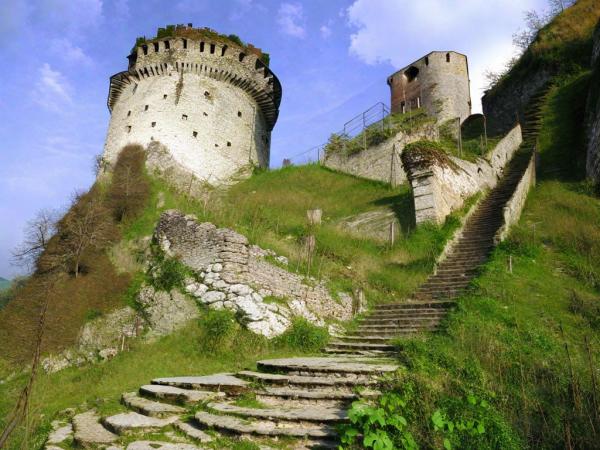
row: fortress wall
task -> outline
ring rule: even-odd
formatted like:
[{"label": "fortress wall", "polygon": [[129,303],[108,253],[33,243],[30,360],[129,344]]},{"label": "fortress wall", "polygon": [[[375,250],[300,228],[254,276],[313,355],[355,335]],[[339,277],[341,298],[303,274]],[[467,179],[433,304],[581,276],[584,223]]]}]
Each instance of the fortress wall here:
[{"label": "fortress wall", "polygon": [[593,78],[590,84],[590,92],[588,98],[586,111],[587,141],[587,153],[586,170],[587,176],[597,183],[600,183],[600,21],[594,35],[594,43],[592,57]]},{"label": "fortress wall", "polygon": [[438,135],[436,126],[429,126],[425,129],[409,134],[400,132],[384,142],[355,154],[347,155],[340,153],[327,154],[321,163],[328,168],[360,177],[389,183],[394,186],[406,182],[407,177],[401,163],[400,156],[404,147],[408,144],[423,139],[436,140]]},{"label": "fortress wall", "polygon": [[460,209],[468,198],[485,189],[493,188],[503,173],[505,166],[510,160],[522,142],[521,127],[518,125],[502,139],[486,159],[479,158],[475,163],[454,157],[449,158],[456,167],[443,167],[437,165],[409,174],[413,194],[415,213],[416,224],[432,221],[442,223],[449,214],[456,210]]},{"label": "fortress wall", "polygon": [[270,133],[264,118],[254,101],[246,92],[232,85],[220,82],[192,72],[179,73],[170,70],[166,75],[143,78],[139,83],[131,84],[121,92],[119,100],[114,106],[109,126],[104,153],[107,160],[114,161],[122,148],[129,143],[137,143],[146,146],[156,139],[168,148],[174,160],[186,168],[199,178],[216,184],[234,175],[243,165],[254,164],[267,168],[269,160]]}]

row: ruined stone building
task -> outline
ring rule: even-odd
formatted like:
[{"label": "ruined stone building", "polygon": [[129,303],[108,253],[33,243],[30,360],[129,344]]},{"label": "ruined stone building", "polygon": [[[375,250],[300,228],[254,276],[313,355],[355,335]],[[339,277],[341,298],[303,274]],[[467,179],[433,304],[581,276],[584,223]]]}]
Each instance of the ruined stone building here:
[{"label": "ruined stone building", "polygon": [[391,113],[401,113],[422,107],[431,115],[438,118],[439,122],[459,117],[462,123],[471,113],[470,85],[467,56],[453,51],[434,51],[396,72],[388,78],[387,82],[391,91]]},{"label": "ruined stone building", "polygon": [[210,183],[219,184],[244,169],[253,166],[268,167],[269,163],[271,132],[277,120],[282,92],[280,82],[263,60],[261,50],[249,45],[240,45],[239,40],[233,40],[207,29],[192,28],[191,24],[174,28],[168,37],[139,40],[129,56],[129,68],[110,77],[108,104],[111,115],[103,156],[109,163],[114,162],[120,150],[127,144],[139,144],[146,146],[153,142],[159,142],[180,169]]}]

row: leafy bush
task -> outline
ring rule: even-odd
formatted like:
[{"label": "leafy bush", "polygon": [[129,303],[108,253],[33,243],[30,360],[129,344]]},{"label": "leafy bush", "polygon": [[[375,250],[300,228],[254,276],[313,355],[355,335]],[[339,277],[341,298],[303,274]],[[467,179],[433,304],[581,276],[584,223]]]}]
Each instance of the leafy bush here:
[{"label": "leafy bush", "polygon": [[186,277],[191,274],[189,269],[177,259],[173,258],[168,258],[161,250],[155,250],[153,264],[149,267],[147,275],[149,283],[157,290],[168,292],[177,288],[182,288]]},{"label": "leafy bush", "polygon": [[375,450],[391,450],[398,449],[415,450],[419,448],[413,436],[408,429],[408,424],[405,414],[407,403],[403,397],[394,392],[387,392],[379,397],[373,404],[363,401],[355,401],[348,413],[350,423],[341,427],[341,448],[371,448]]},{"label": "leafy bush", "polygon": [[204,344],[204,350],[210,353],[218,353],[226,351],[230,348],[233,338],[239,327],[235,319],[235,315],[230,311],[225,309],[221,310],[208,309],[201,317],[199,321],[202,334],[202,340]]},{"label": "leafy bush", "polygon": [[281,335],[275,339],[275,344],[304,352],[316,352],[322,349],[327,344],[329,337],[327,329],[323,327],[319,327],[312,324],[302,317],[293,319],[291,327]]}]

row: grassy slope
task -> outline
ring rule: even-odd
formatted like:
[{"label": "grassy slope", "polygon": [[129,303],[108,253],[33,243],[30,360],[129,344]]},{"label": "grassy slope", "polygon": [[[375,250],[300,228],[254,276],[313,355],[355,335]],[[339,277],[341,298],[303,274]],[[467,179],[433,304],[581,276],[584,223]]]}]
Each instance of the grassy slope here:
[{"label": "grassy slope", "polygon": [[[400,298],[412,292],[431,270],[436,256],[458,222],[455,216],[451,217],[443,227],[425,226],[414,232],[411,194],[406,184],[392,190],[387,185],[333,172],[316,165],[283,168],[257,174],[251,178],[234,186],[224,195],[215,195],[205,203],[189,201],[169,190],[167,186],[155,180],[153,190],[155,199],[160,191],[165,194],[165,206],[160,210],[148,208],[138,222],[134,224],[127,236],[131,238],[150,234],[162,209],[175,208],[196,214],[200,220],[210,221],[220,226],[231,227],[248,236],[250,241],[291,258],[291,270],[328,279],[332,290],[352,290],[359,287],[364,289],[369,300],[376,301],[387,301]],[[402,231],[393,248],[384,243],[355,237],[339,229],[337,223],[343,218],[382,207],[391,208],[400,220]],[[317,254],[310,269],[305,265],[303,238],[307,233],[306,210],[320,207],[323,211],[323,225],[316,232]]]},{"label": "grassy slope", "polygon": [[536,71],[542,68],[547,69],[554,73],[576,73],[583,67],[588,68],[591,52],[591,38],[594,28],[600,17],[600,4],[595,0],[578,0],[575,4],[556,17],[545,27],[538,34],[537,38],[523,54],[512,69],[490,90],[489,95],[494,95],[512,84],[529,76]]},{"label": "grassy slope", "polygon": [[[400,297],[411,291],[430,271],[435,257],[458,222],[454,216],[442,227],[428,226],[408,233],[412,202],[406,185],[392,190],[386,185],[332,172],[317,166],[302,166],[260,173],[233,187],[225,194],[215,193],[207,203],[193,201],[174,192],[158,180],[153,180],[151,199],[139,218],[122,229],[125,240],[133,241],[137,238],[150,235],[161,212],[172,207],[195,214],[202,220],[210,220],[221,226],[229,226],[247,235],[252,241],[290,257],[292,269],[328,278],[334,290],[364,287],[370,301],[384,301]],[[268,344],[239,329],[233,339],[238,341],[235,352],[226,349],[218,354],[211,354],[199,324],[194,322],[185,330],[151,344],[131,343],[132,348],[108,363],[80,368],[73,368],[51,375],[40,375],[36,390],[33,418],[43,413],[44,420],[35,419],[33,427],[40,425],[33,439],[42,439],[48,424],[62,409],[87,403],[108,411],[116,410],[120,393],[137,387],[154,377],[167,375],[229,371],[248,366],[261,357],[302,353],[298,346]],[[381,207],[391,207],[403,225],[403,234],[392,248],[385,244],[350,236],[336,227],[337,220],[351,215]],[[51,341],[74,333],[85,319],[82,315],[90,308],[89,300],[76,302],[76,283],[85,283],[91,273],[77,280],[68,280],[73,286],[73,296],[63,299],[51,312],[52,320],[62,323],[62,330],[72,330],[67,334],[51,328],[47,335]],[[312,268],[308,270],[302,256],[302,238],[306,233],[306,209],[321,207],[324,212],[324,222],[317,234],[317,256]],[[0,386],[0,416],[5,419],[25,378],[23,374]],[[113,303],[91,306],[100,311],[123,304],[124,298],[115,298]],[[12,370],[10,365],[0,360],[0,377],[4,378]],[[57,308],[70,301],[75,301],[68,313]],[[164,197],[164,204],[160,209],[156,207],[159,196]],[[21,429],[13,444],[21,443]]]},{"label": "grassy slope", "polygon": [[[403,344],[405,351],[402,358],[408,369],[403,376],[403,384],[413,386],[418,393],[419,402],[412,407],[415,433],[431,445],[440,437],[431,431],[430,414],[438,407],[450,413],[468,392],[487,399],[494,405],[485,418],[487,431],[477,444],[478,448],[568,448],[567,440],[576,448],[596,448],[600,434],[600,423],[594,418],[591,373],[600,373],[600,262],[597,257],[600,253],[600,201],[591,194],[591,189],[581,177],[584,148],[581,141],[582,108],[585,103],[589,75],[585,73],[580,76],[564,81],[552,91],[545,110],[539,143],[541,167],[536,188],[530,195],[521,219],[508,240],[499,247],[476,281],[472,291],[459,300],[459,308],[447,321],[447,331],[424,341],[418,340]],[[513,273],[508,272],[508,257],[513,259]],[[590,352],[586,349],[585,339],[590,341]],[[595,423],[596,434],[592,429],[591,423]],[[536,224],[535,239],[532,224]]]}]

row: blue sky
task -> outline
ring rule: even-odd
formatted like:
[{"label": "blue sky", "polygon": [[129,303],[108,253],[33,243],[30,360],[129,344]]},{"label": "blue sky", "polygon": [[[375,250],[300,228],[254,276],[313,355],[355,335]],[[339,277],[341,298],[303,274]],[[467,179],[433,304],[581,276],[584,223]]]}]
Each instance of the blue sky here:
[{"label": "blue sky", "polygon": [[522,24],[523,10],[544,8],[544,0],[218,0],[1,0],[0,5],[0,120],[0,276],[11,277],[20,271],[10,264],[10,251],[21,239],[24,225],[41,208],[64,208],[74,191],[88,188],[93,181],[92,160],[102,149],[109,118],[106,102],[109,76],[126,68],[126,57],[137,36],[154,34],[157,27],[177,23],[192,23],[198,27],[207,26],[223,33],[233,33],[270,53],[272,69],[283,83],[283,97],[279,119],[273,132],[271,166],[279,166],[283,158],[293,156],[322,143],[347,120],[380,100],[389,104],[389,92],[385,80],[389,74],[432,50],[455,50],[469,55],[474,110],[479,111],[484,70],[501,67],[513,53],[511,36]]}]

